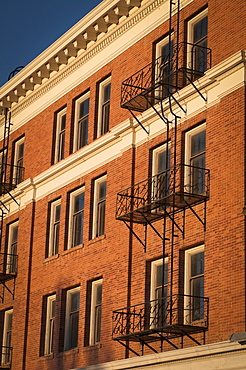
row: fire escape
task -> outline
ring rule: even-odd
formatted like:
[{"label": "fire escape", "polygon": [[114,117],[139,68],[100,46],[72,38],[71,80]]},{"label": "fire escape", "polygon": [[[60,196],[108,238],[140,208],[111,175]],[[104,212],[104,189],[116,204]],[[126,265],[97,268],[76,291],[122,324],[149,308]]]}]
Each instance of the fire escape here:
[{"label": "fire escape", "polygon": [[[157,353],[157,348],[151,344],[158,341],[162,352],[164,342],[176,349],[179,348],[178,339],[182,349],[185,336],[197,344],[202,344],[197,338],[197,333],[205,344],[205,333],[208,329],[208,297],[181,294],[177,286],[174,265],[174,261],[177,257],[178,241],[179,237],[185,238],[185,223],[186,213],[191,213],[200,224],[206,230],[206,203],[209,198],[209,170],[189,164],[178,162],[178,149],[180,144],[178,140],[178,121],[181,117],[176,110],[186,112],[176,92],[190,84],[205,102],[206,98],[197,87],[196,80],[203,76],[205,71],[211,67],[211,51],[206,44],[194,44],[179,41],[180,35],[179,29],[180,21],[180,0],[170,0],[169,35],[169,50],[168,55],[163,55],[137,72],[122,83],[121,97],[121,107],[129,110],[132,115],[143,129],[147,132],[139,117],[134,112],[143,112],[151,107],[166,127],[166,170],[117,193],[116,219],[122,221],[142,245],[146,252],[147,238],[147,227],[151,228],[161,241],[163,261],[161,294],[157,299],[113,311],[113,340],[117,341],[136,355],[140,355],[134,343],[139,343],[142,349],[141,353],[143,356],[145,346]],[[168,290],[164,285],[165,261],[168,250]],[[144,238],[140,237],[134,229],[134,224],[142,224],[144,228]],[[162,233],[155,225],[157,220],[162,220],[163,224]],[[170,149],[170,132],[172,132],[172,141]]]},{"label": "fire escape", "polygon": [[[14,201],[19,206],[17,201],[14,196],[13,191],[16,187],[23,179],[24,169],[20,160],[17,164],[8,163],[9,141],[10,132],[12,124],[11,123],[11,113],[10,109],[6,107],[4,110],[4,118],[3,137],[2,148],[0,152],[0,229],[0,283],[2,286],[2,291],[0,298],[3,303],[6,290],[12,297],[14,300],[15,286],[15,282],[17,275],[17,264],[18,260],[17,251],[17,238],[14,237],[3,245],[2,238],[4,222],[4,217],[9,213],[9,200]],[[11,331],[7,329],[5,341],[1,347],[1,352],[0,369],[11,368],[12,357],[11,336]],[[11,325],[12,322],[7,325]]]}]

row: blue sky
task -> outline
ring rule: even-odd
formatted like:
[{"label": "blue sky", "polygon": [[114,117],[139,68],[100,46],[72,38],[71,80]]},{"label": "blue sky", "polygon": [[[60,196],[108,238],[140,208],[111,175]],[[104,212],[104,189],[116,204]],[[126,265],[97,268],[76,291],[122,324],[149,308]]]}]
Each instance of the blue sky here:
[{"label": "blue sky", "polygon": [[0,0],[0,66],[0,87],[7,81],[9,73],[19,66],[25,66],[30,62],[85,15],[101,2],[101,0],[14,0]]}]

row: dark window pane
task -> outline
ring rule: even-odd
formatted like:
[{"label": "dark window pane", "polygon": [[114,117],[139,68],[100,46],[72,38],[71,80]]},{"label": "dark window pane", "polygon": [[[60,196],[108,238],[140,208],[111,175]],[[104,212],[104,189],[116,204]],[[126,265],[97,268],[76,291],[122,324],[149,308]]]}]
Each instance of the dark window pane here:
[{"label": "dark window pane", "polygon": [[57,205],[55,208],[55,214],[54,221],[56,222],[60,220],[60,205]]},{"label": "dark window pane", "polygon": [[73,222],[73,246],[76,246],[82,244],[83,238],[83,225],[84,213],[82,212],[79,213],[74,215]]},{"label": "dark window pane", "polygon": [[53,246],[52,244],[53,250],[51,252],[52,255],[54,255],[58,253],[59,245],[59,234],[60,224],[59,222],[55,224],[54,223],[53,234]]},{"label": "dark window pane", "polygon": [[158,154],[158,162],[157,169],[158,173],[160,173],[164,171],[170,167],[170,154],[168,150],[168,159],[166,154],[167,154],[166,150],[163,151],[159,153]]},{"label": "dark window pane", "polygon": [[191,137],[191,155],[192,157],[204,151],[205,151],[206,147],[206,131],[204,130],[196,134]]},{"label": "dark window pane", "polygon": [[108,100],[102,107],[102,121],[101,134],[103,134],[107,132],[109,128],[109,119],[110,107],[110,103]]},{"label": "dark window pane", "polygon": [[194,29],[194,38],[193,42],[196,43],[203,38],[207,36],[208,28],[208,17],[206,16],[196,23],[195,22]]},{"label": "dark window pane", "polygon": [[103,102],[105,102],[109,100],[110,100],[111,84],[110,82],[109,85],[108,83],[105,87],[104,85],[104,91]]},{"label": "dark window pane", "polygon": [[101,323],[101,314],[102,310],[101,305],[97,306],[96,305],[95,312],[95,343],[96,343],[100,341]]},{"label": "dark window pane", "polygon": [[70,349],[76,347],[77,347],[78,341],[78,324],[79,314],[80,313],[76,312],[70,315]]},{"label": "dark window pane", "polygon": [[81,119],[78,123],[78,149],[83,147],[83,146],[87,145],[88,139],[88,116],[84,117],[86,118]]},{"label": "dark window pane", "polygon": [[53,317],[50,321],[49,335],[48,342],[48,351],[47,355],[48,354],[53,352],[53,344],[54,328],[54,320]]},{"label": "dark window pane", "polygon": [[64,114],[63,116],[62,114],[60,126],[60,131],[61,131],[65,130],[66,124],[66,114]]},{"label": "dark window pane", "polygon": [[16,226],[12,228],[12,243],[13,243],[17,242],[18,236],[18,226]]},{"label": "dark window pane", "polygon": [[105,199],[106,197],[106,181],[102,182],[99,184],[99,201]]},{"label": "dark window pane", "polygon": [[12,328],[12,318],[13,314],[11,313],[12,314],[8,314],[7,327],[7,331],[10,331]]},{"label": "dark window pane", "polygon": [[98,285],[97,284],[96,295],[96,305],[101,304],[102,298],[102,284]]},{"label": "dark window pane", "polygon": [[156,269],[156,275],[157,273],[156,280],[156,285],[157,287],[162,286],[163,277],[164,279],[164,285],[166,285],[168,280],[168,272],[167,263],[165,263],[164,268],[164,277],[163,275],[163,265],[158,265]]},{"label": "dark window pane", "polygon": [[51,317],[55,317],[55,308],[56,302],[57,301],[53,300],[51,302]]},{"label": "dark window pane", "polygon": [[75,213],[84,209],[84,193],[82,193],[75,196],[74,201],[74,213]]},{"label": "dark window pane", "polygon": [[193,254],[191,257],[191,277],[199,275],[204,274],[204,252],[200,252],[200,253]]},{"label": "dark window pane", "polygon": [[71,312],[79,310],[80,298],[80,292],[75,292],[77,293],[72,293],[71,296]]},{"label": "dark window pane", "polygon": [[85,100],[80,104],[79,118],[81,118],[87,115],[88,115],[89,111],[89,101],[90,99],[89,98]]},{"label": "dark window pane", "polygon": [[199,320],[203,319],[204,311],[204,298],[203,300],[204,294],[204,278],[205,277],[202,276],[192,279],[191,284],[191,289],[193,298],[192,301],[192,320]]},{"label": "dark window pane", "polygon": [[106,201],[101,201],[103,202],[98,203],[98,210],[97,214],[98,218],[97,228],[98,232],[97,231],[97,236],[103,235],[104,234],[105,220],[105,213]]},{"label": "dark window pane", "polygon": [[57,160],[59,161],[63,159],[64,159],[64,155],[65,139],[65,131],[63,131],[59,133],[59,137],[58,152],[58,158]]},{"label": "dark window pane", "polygon": [[24,153],[24,142],[22,143],[18,146],[18,154],[17,155],[18,159],[23,157]]}]

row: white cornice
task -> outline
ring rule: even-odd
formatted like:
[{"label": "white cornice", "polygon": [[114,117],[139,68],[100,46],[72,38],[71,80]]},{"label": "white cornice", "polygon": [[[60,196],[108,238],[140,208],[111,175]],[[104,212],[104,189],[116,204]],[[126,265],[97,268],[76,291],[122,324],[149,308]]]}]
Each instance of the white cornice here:
[{"label": "white cornice", "polygon": [[[38,98],[66,77],[76,69],[112,42],[131,27],[168,0],[105,0],[48,48],[35,59],[1,88],[0,93],[0,108],[8,107],[9,108],[16,106],[16,102],[21,101],[17,106],[30,103],[33,99]],[[111,30],[111,23],[115,23],[115,27]],[[66,69],[59,67],[67,65]],[[23,101],[19,97],[26,97]],[[76,47],[73,45],[76,41]],[[72,47],[72,53],[69,53]],[[52,70],[51,63],[54,66]],[[56,74],[53,70],[57,70]],[[32,94],[28,94],[33,90]],[[17,107],[13,111],[14,114]]]},{"label": "white cornice", "polygon": [[205,370],[220,369],[243,369],[245,365],[246,345],[241,345],[238,343],[232,343],[228,341],[224,342],[221,342],[203,345],[164,352],[129,358],[100,364],[77,368],[72,370],[112,370],[155,369],[157,370],[166,368],[170,370],[180,369],[184,369],[184,368],[192,370],[197,369]]}]

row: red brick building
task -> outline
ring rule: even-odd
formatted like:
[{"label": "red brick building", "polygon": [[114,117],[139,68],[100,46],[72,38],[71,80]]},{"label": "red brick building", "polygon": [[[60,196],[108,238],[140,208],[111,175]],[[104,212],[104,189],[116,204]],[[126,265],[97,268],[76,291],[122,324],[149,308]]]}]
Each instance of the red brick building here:
[{"label": "red brick building", "polygon": [[243,22],[246,18],[245,1],[187,0],[105,0],[32,62],[0,88],[1,132],[1,250],[0,277],[1,287],[0,320],[1,368],[22,369],[110,369],[159,368],[245,369],[246,358],[245,173],[245,36]]}]

